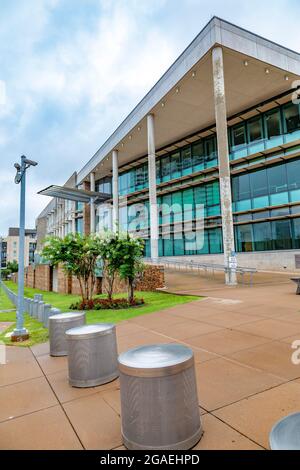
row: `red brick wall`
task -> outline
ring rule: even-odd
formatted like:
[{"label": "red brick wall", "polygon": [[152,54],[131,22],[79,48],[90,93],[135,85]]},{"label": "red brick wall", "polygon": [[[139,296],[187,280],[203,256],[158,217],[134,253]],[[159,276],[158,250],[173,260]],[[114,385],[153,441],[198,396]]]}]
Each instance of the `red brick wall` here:
[{"label": "red brick wall", "polygon": [[46,291],[50,291],[51,282],[50,279],[50,266],[48,265],[37,265],[35,268],[35,276],[34,274],[35,280],[35,288]]},{"label": "red brick wall", "polygon": [[[164,271],[163,267],[159,266],[146,265],[143,274],[142,279],[137,283],[136,290],[141,291],[154,291],[158,288],[162,288],[165,286]],[[114,287],[114,293],[121,293],[127,291],[127,286],[126,282],[122,280],[118,276],[115,280]],[[106,283],[104,279],[103,284],[103,292],[106,292],[105,287]]]}]

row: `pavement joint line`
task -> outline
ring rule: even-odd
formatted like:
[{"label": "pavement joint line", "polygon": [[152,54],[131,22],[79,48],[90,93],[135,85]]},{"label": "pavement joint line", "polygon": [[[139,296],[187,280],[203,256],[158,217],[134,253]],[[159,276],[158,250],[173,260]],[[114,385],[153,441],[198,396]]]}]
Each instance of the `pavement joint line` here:
[{"label": "pavement joint line", "polygon": [[54,389],[48,379],[48,378],[41,367],[33,353],[30,347],[29,348],[29,349],[31,353],[42,372],[42,373],[46,380],[49,386],[57,400],[59,405],[71,427],[77,438],[80,444],[84,450],[86,450],[84,445],[70,419],[65,410],[56,393]]},{"label": "pavement joint line", "polygon": [[37,409],[30,412],[25,413],[2,420],[0,420],[0,425],[8,422],[13,421],[20,418],[27,416],[43,411],[56,407],[60,404],[58,403],[54,404],[56,405],[52,405]]},{"label": "pavement joint line", "polygon": [[229,427],[240,435],[244,437],[248,440],[261,447],[261,450],[270,450],[264,446],[248,436],[236,428],[219,417],[213,414],[213,412],[209,412],[207,413],[217,419],[224,424]]}]

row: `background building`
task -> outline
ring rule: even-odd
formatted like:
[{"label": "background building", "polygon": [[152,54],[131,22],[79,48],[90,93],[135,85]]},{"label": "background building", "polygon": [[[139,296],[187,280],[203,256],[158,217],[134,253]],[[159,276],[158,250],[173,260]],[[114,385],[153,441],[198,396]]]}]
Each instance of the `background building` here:
[{"label": "background building", "polygon": [[[70,230],[88,233],[90,229],[89,221],[96,220],[92,230],[101,230],[106,227],[130,230],[132,220],[139,217],[140,222],[135,229],[145,240],[145,257],[186,257],[228,265],[236,251],[239,265],[274,270],[296,270],[295,260],[300,248],[300,112],[297,88],[300,84],[300,55],[276,44],[218,18],[214,17],[103,145],[78,173],[73,175],[73,185],[109,194],[112,198],[103,204],[86,206],[76,205],[70,222],[70,208],[66,202],[54,199],[47,207],[47,232],[61,236]],[[202,245],[191,250],[191,238],[197,236],[198,205],[204,207],[204,239]],[[150,210],[142,212],[141,203]],[[227,278],[227,283],[234,283],[234,279]]]},{"label": "background building", "polygon": [[[19,228],[9,228],[8,235],[7,237],[3,238],[2,245],[2,267],[6,266],[8,262],[18,261],[19,253]],[[36,248],[36,229],[25,229],[25,267],[34,262],[34,256]]]}]

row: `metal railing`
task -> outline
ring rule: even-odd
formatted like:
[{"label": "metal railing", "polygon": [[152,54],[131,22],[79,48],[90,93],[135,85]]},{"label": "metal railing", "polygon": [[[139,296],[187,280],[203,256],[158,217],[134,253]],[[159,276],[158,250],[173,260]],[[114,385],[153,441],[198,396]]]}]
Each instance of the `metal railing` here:
[{"label": "metal railing", "polygon": [[[211,273],[214,277],[215,271],[228,272],[230,268],[226,266],[221,264],[207,263],[202,263],[191,260],[185,260],[179,261],[160,258],[153,259],[149,258],[145,258],[144,261],[147,264],[161,265],[168,269],[173,269],[179,271],[196,271],[198,272],[203,271],[206,273]],[[237,274],[241,275],[241,283],[244,284],[245,282],[244,275],[249,273],[250,277],[250,285],[253,286],[253,274],[257,273],[257,269],[249,267],[238,266],[235,270]]]}]

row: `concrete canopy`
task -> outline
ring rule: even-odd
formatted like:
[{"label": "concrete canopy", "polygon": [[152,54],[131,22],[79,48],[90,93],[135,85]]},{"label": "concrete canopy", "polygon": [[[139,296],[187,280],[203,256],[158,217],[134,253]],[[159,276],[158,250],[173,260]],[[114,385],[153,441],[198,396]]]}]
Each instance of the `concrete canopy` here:
[{"label": "concrete canopy", "polygon": [[[136,159],[147,155],[147,115],[152,112],[155,116],[155,136],[157,153],[175,141],[214,125],[214,110],[212,64],[210,52],[214,46],[219,45],[223,47],[226,98],[228,118],[244,110],[273,97],[292,90],[293,82],[300,79],[300,54],[283,47],[218,18],[214,17],[205,27],[162,77],[89,161],[78,173],[77,184],[87,180],[91,172],[95,172],[97,179],[110,174],[112,168],[111,153],[114,148],[119,151],[119,167],[129,164]],[[185,141],[187,143],[200,137],[199,135]],[[174,148],[170,145],[169,150]]]}]

